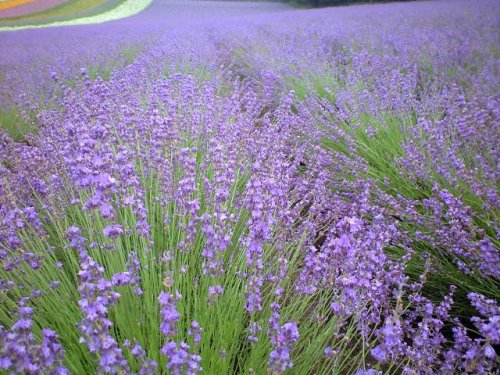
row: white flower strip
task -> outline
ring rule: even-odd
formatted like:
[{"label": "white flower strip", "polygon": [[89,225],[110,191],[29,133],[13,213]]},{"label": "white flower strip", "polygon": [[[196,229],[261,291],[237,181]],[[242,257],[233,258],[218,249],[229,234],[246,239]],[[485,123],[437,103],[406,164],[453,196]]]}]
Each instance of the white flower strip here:
[{"label": "white flower strip", "polygon": [[64,21],[58,21],[41,25],[28,25],[8,27],[0,27],[0,31],[9,31],[26,29],[39,28],[58,26],[64,26],[103,23],[131,16],[140,12],[149,6],[153,0],[127,0],[119,5],[100,14],[93,15]]}]

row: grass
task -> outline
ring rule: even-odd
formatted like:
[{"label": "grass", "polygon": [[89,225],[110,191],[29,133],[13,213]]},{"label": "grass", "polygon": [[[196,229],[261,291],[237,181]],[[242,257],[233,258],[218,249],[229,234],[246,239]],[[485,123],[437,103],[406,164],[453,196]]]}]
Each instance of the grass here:
[{"label": "grass", "polygon": [[0,108],[0,129],[4,131],[8,134],[10,138],[17,142],[26,141],[28,135],[37,133],[37,127],[36,127],[33,115],[29,115],[32,117],[29,119],[24,118],[16,107],[11,107],[9,108]]},{"label": "grass", "polygon": [[[119,47],[117,51],[100,62],[86,66],[86,70],[88,77],[92,80],[99,78],[103,79],[104,81],[108,81],[111,77],[114,71],[128,66],[134,63],[139,55],[144,51],[145,51],[151,40],[142,44],[130,43],[126,43]],[[65,83],[74,89],[76,87],[78,78],[71,78],[73,79],[66,78]]]},{"label": "grass", "polygon": [[326,74],[324,75],[312,75],[307,78],[303,78],[296,76],[290,76],[285,79],[286,86],[293,88],[297,99],[300,101],[304,100],[308,96],[314,94],[321,98],[325,98],[331,102],[335,102],[335,92],[339,87],[343,87],[343,83],[334,76]]},{"label": "grass", "polygon": [[169,64],[165,64],[162,70],[162,76],[167,77],[171,77],[175,74],[190,74],[196,81],[201,83],[208,81],[212,78],[212,73],[211,69],[208,65],[204,65],[194,66],[189,62],[186,62],[175,65],[173,68]]}]

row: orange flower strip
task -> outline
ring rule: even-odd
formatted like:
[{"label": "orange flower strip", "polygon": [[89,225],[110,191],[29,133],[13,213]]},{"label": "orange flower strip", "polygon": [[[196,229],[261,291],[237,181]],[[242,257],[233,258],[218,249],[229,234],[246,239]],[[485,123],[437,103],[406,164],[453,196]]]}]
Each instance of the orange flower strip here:
[{"label": "orange flower strip", "polygon": [[33,2],[35,0],[8,0],[10,1],[2,2],[0,4],[0,10],[7,9],[18,6]]}]

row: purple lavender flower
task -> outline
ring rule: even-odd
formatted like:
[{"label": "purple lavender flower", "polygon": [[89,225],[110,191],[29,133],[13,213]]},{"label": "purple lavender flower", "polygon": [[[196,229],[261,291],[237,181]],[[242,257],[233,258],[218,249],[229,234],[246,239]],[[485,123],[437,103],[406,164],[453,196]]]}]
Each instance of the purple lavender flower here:
[{"label": "purple lavender flower", "polygon": [[327,346],[324,351],[324,355],[327,357],[331,357],[334,356],[335,353],[333,349],[329,346]]},{"label": "purple lavender flower", "polygon": [[137,359],[140,363],[140,367],[139,372],[140,375],[151,375],[157,373],[157,363],[146,356],[146,352],[143,348],[137,341],[131,343],[128,339],[124,341],[123,346],[129,349],[132,356]]},{"label": "purple lavender flower", "polygon": [[18,319],[8,331],[3,331],[0,325],[0,369],[9,372],[42,374],[45,373],[50,374],[65,375],[70,373],[63,365],[64,357],[64,351],[58,340],[58,336],[54,331],[47,329],[42,329],[42,341],[38,345],[32,332],[32,325],[33,309],[25,306],[25,301],[21,301],[21,306],[18,311]]},{"label": "purple lavender flower", "polygon": [[160,330],[162,334],[166,336],[171,338],[175,336],[177,331],[176,326],[179,320],[180,316],[176,309],[176,303],[178,299],[172,295],[162,291],[158,298],[160,305],[161,309],[160,313],[162,318],[162,322],[160,326]]},{"label": "purple lavender flower", "polygon": [[99,368],[104,373],[117,373],[121,371],[129,371],[128,364],[123,354],[116,341],[110,334],[112,323],[107,317],[108,309],[116,303],[120,295],[112,290],[113,284],[112,282],[103,278],[104,269],[83,250],[80,254],[81,262],[81,270],[78,274],[80,278],[80,284],[78,288],[81,295],[79,304],[84,316],[78,327],[82,335],[80,341],[86,344],[90,352],[99,356]]},{"label": "purple lavender flower", "polygon": [[382,373],[381,371],[378,371],[374,369],[370,369],[366,370],[358,369],[355,373],[355,375],[378,375]]},{"label": "purple lavender flower", "polygon": [[192,337],[194,343],[199,343],[201,340],[201,335],[202,329],[200,325],[197,321],[193,321],[192,320],[190,329],[188,331],[188,335]]},{"label": "purple lavender flower", "polygon": [[185,374],[194,375],[202,371],[202,367],[200,366],[201,358],[200,356],[191,354],[189,352],[189,347],[184,341],[179,344],[172,341],[165,344],[162,350],[163,354],[168,357],[169,361],[168,362],[167,368],[172,374],[177,375]]},{"label": "purple lavender flower", "polygon": [[270,354],[269,365],[273,372],[282,373],[288,368],[290,368],[294,365],[291,359],[291,352],[293,343],[297,341],[299,337],[299,334],[296,323],[292,322],[287,322],[279,330],[275,339],[276,344],[274,350]]},{"label": "purple lavender flower", "polygon": [[122,226],[118,224],[113,224],[109,226],[108,226],[105,228],[104,228],[103,232],[106,237],[113,238],[117,238],[121,236],[124,232]]}]

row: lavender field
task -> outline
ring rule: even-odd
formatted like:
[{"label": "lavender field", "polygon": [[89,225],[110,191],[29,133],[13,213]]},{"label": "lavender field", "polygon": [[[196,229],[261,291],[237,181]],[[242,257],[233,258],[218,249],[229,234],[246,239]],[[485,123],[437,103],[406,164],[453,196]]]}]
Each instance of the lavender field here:
[{"label": "lavender field", "polygon": [[269,2],[154,0],[148,8],[134,16],[107,23],[0,32],[0,374],[371,374],[495,374],[499,373],[500,323],[500,178],[500,1],[445,0],[305,9]]}]

